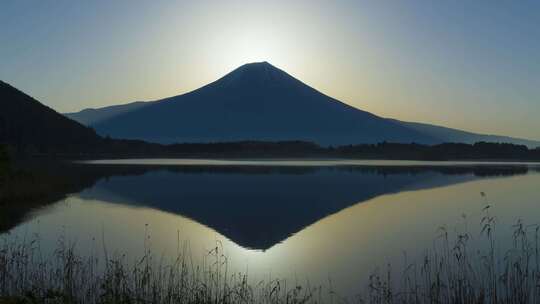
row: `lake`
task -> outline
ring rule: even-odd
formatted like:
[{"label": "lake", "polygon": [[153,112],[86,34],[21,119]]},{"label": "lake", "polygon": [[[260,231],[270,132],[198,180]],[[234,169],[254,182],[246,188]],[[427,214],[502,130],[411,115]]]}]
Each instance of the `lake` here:
[{"label": "lake", "polygon": [[473,238],[480,238],[481,222],[488,205],[497,222],[497,245],[501,250],[512,243],[512,227],[519,219],[528,224],[540,223],[540,168],[533,163],[417,162],[394,161],[292,160],[271,161],[259,160],[101,160],[73,164],[80,179],[79,186],[60,197],[29,211],[0,236],[4,240],[38,238],[42,252],[53,252],[60,239],[68,240],[83,254],[117,253],[136,259],[150,249],[154,255],[170,260],[181,250],[188,250],[195,263],[202,263],[210,251],[217,246],[226,257],[232,272],[248,272],[252,280],[280,278],[293,282],[316,284],[331,284],[338,293],[345,296],[353,296],[372,272],[391,264],[394,270],[403,266],[405,258],[413,260],[432,248],[440,235],[442,226],[453,235],[468,230]]}]

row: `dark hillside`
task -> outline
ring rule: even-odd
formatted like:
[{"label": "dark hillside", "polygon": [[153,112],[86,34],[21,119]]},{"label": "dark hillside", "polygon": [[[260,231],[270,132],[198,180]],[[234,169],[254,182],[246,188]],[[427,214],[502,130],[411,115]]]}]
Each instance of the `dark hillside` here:
[{"label": "dark hillside", "polygon": [[4,82],[0,81],[0,144],[7,144],[11,146],[18,152],[23,152],[37,154],[45,153],[68,152],[79,152],[88,150],[96,144],[100,142],[101,138],[90,128],[84,126],[58,113],[52,109],[42,104],[33,98]]}]

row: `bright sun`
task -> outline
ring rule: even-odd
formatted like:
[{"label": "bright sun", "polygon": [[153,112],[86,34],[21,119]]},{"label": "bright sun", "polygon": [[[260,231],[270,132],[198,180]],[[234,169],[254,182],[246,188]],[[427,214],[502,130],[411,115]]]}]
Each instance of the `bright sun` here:
[{"label": "bright sun", "polygon": [[259,31],[255,29],[244,29],[226,30],[221,33],[208,40],[207,53],[209,59],[219,70],[228,71],[245,63],[266,61],[277,64],[284,63],[287,59],[286,52],[283,48],[288,44],[283,41],[284,37],[271,32],[266,29]]}]

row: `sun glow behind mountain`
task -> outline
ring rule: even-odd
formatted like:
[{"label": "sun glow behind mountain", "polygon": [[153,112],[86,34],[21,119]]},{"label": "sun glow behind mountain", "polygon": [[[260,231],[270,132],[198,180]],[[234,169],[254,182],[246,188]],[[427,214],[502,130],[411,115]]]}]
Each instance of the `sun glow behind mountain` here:
[{"label": "sun glow behind mountain", "polygon": [[535,80],[540,76],[540,26],[536,13],[540,7],[537,1],[504,2],[496,4],[472,1],[437,2],[421,0],[403,2],[387,1],[337,1],[301,0],[251,1],[243,0],[221,1],[97,1],[80,2],[60,0],[53,4],[40,1],[8,1],[0,11],[0,79],[19,87],[58,111],[67,112],[140,100],[154,100],[191,91],[248,62],[268,61],[321,91],[351,105],[382,116],[433,123],[486,133],[540,138],[538,91]]},{"label": "sun glow behind mountain", "polygon": [[230,70],[233,68],[249,62],[261,62],[266,61],[273,62],[290,63],[290,56],[287,56],[287,47],[292,41],[283,36],[276,33],[266,33],[262,30],[246,28],[233,29],[226,30],[217,37],[213,39],[209,39],[207,50],[220,50],[220,55],[213,55],[209,54],[208,58],[222,57],[215,61],[217,65]]}]

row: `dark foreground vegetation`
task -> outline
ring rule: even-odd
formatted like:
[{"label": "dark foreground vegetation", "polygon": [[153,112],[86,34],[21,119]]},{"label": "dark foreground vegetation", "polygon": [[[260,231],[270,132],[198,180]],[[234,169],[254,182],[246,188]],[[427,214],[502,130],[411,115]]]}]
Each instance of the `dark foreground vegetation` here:
[{"label": "dark foreground vegetation", "polygon": [[538,303],[540,299],[540,264],[538,226],[527,226],[519,220],[513,227],[513,239],[503,251],[497,246],[495,218],[489,214],[489,205],[484,212],[478,231],[452,234],[442,227],[433,247],[422,257],[404,265],[401,270],[393,271],[390,265],[387,270],[365,274],[367,283],[358,287],[358,295],[354,297],[343,297],[329,285],[317,286],[287,282],[286,280],[254,281],[245,273],[237,273],[228,268],[228,258],[223,255],[219,244],[204,257],[201,263],[195,263],[186,246],[180,246],[176,257],[169,260],[155,257],[149,247],[138,257],[116,254],[110,256],[105,247],[102,254],[79,254],[75,245],[61,238],[56,249],[51,256],[40,251],[39,239],[31,240],[3,239],[0,245],[0,303],[446,303],[450,304],[503,303]]},{"label": "dark foreground vegetation", "polygon": [[0,182],[3,182],[7,175],[10,169],[9,167],[10,163],[9,157],[6,148],[6,146],[0,145]]}]

